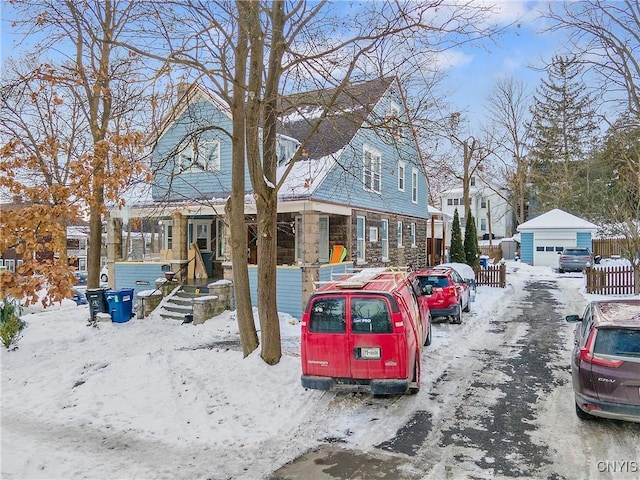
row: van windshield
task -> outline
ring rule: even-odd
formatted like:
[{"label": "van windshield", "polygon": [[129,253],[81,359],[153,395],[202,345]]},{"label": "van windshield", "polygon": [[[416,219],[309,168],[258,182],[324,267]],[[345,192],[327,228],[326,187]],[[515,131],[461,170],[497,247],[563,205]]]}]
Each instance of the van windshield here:
[{"label": "van windshield", "polygon": [[310,317],[309,331],[313,332],[336,333],[342,333],[346,331],[345,310],[345,297],[338,297],[336,298],[323,298],[315,300],[312,307]]},{"label": "van windshield", "polygon": [[391,333],[392,329],[391,320],[388,307],[386,300],[379,298],[360,298],[356,297],[351,299],[351,313],[352,331],[355,333]]}]

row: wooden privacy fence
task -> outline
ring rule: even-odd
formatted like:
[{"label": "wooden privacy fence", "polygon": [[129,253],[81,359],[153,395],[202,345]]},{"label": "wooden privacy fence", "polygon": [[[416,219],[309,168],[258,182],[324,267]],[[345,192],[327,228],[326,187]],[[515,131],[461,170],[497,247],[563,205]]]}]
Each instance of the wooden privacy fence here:
[{"label": "wooden privacy fence", "polygon": [[483,285],[495,287],[505,288],[506,284],[506,264],[500,263],[501,264],[489,265],[485,268],[480,268],[475,271],[475,277],[476,285],[480,286]]},{"label": "wooden privacy fence", "polygon": [[502,248],[499,246],[493,246],[491,247],[484,245],[480,247],[480,251],[481,255],[485,255],[492,259],[496,263],[502,259],[503,255]]},{"label": "wooden privacy fence", "polygon": [[608,295],[609,294],[633,294],[635,285],[634,278],[634,271],[632,266],[620,265],[615,266],[599,267],[585,267],[586,283],[586,289],[587,293]]},{"label": "wooden privacy fence", "polygon": [[595,255],[599,255],[604,258],[609,258],[615,255],[621,255],[622,249],[622,240],[615,238],[607,238],[603,239],[592,239],[592,253]]}]

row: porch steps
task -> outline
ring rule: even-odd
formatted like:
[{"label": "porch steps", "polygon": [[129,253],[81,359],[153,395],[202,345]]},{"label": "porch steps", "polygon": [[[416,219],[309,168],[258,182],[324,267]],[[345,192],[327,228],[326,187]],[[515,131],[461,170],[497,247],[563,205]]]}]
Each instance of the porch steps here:
[{"label": "porch steps", "polygon": [[183,322],[193,315],[193,307],[192,303],[193,299],[201,296],[205,296],[209,293],[207,287],[202,287],[190,285],[182,285],[176,293],[165,298],[160,308],[159,314],[163,318],[171,319]]}]

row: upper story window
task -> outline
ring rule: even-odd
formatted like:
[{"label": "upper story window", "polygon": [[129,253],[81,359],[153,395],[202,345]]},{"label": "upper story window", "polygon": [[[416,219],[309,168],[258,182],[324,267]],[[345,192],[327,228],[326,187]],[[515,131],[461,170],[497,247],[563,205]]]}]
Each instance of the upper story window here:
[{"label": "upper story window", "polygon": [[449,198],[447,200],[447,204],[448,206],[452,206],[453,204],[453,199]]},{"label": "upper story window", "polygon": [[486,208],[487,206],[487,201],[485,197],[482,197],[481,202],[481,208]]},{"label": "upper story window", "polygon": [[385,119],[385,123],[387,124],[389,131],[396,142],[402,138],[402,133],[400,117],[400,108],[398,104],[392,102],[389,109]]},{"label": "upper story window", "polygon": [[380,152],[364,145],[363,158],[363,181],[364,189],[378,193],[381,193],[381,157]]},{"label": "upper story window", "polygon": [[470,186],[475,186],[476,184],[475,176],[474,178],[473,175],[470,179]]},{"label": "upper story window", "polygon": [[198,139],[192,139],[178,155],[178,161],[180,172],[216,171],[220,171],[220,140],[205,141]]},{"label": "upper story window", "polygon": [[398,165],[398,190],[400,191],[404,191],[405,189],[405,163],[403,162],[399,162]]},{"label": "upper story window", "polygon": [[412,169],[412,203],[418,203],[418,172],[416,168]]}]

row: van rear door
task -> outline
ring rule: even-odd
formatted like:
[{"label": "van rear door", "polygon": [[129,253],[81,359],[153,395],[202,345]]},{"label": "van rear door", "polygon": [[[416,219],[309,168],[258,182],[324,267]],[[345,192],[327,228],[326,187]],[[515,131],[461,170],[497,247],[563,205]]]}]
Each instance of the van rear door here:
[{"label": "van rear door", "polygon": [[351,378],[351,369],[350,365],[351,353],[347,329],[347,297],[343,295],[327,295],[313,298],[302,320],[307,324],[303,328],[301,342],[301,351],[303,371],[304,375],[339,378]]},{"label": "van rear door", "polygon": [[392,303],[386,295],[371,295],[363,296],[353,295],[349,297],[350,325],[349,349],[351,353],[351,377],[358,379],[373,379],[406,378],[407,374],[406,365],[406,346],[404,346],[404,336],[394,332]]}]

